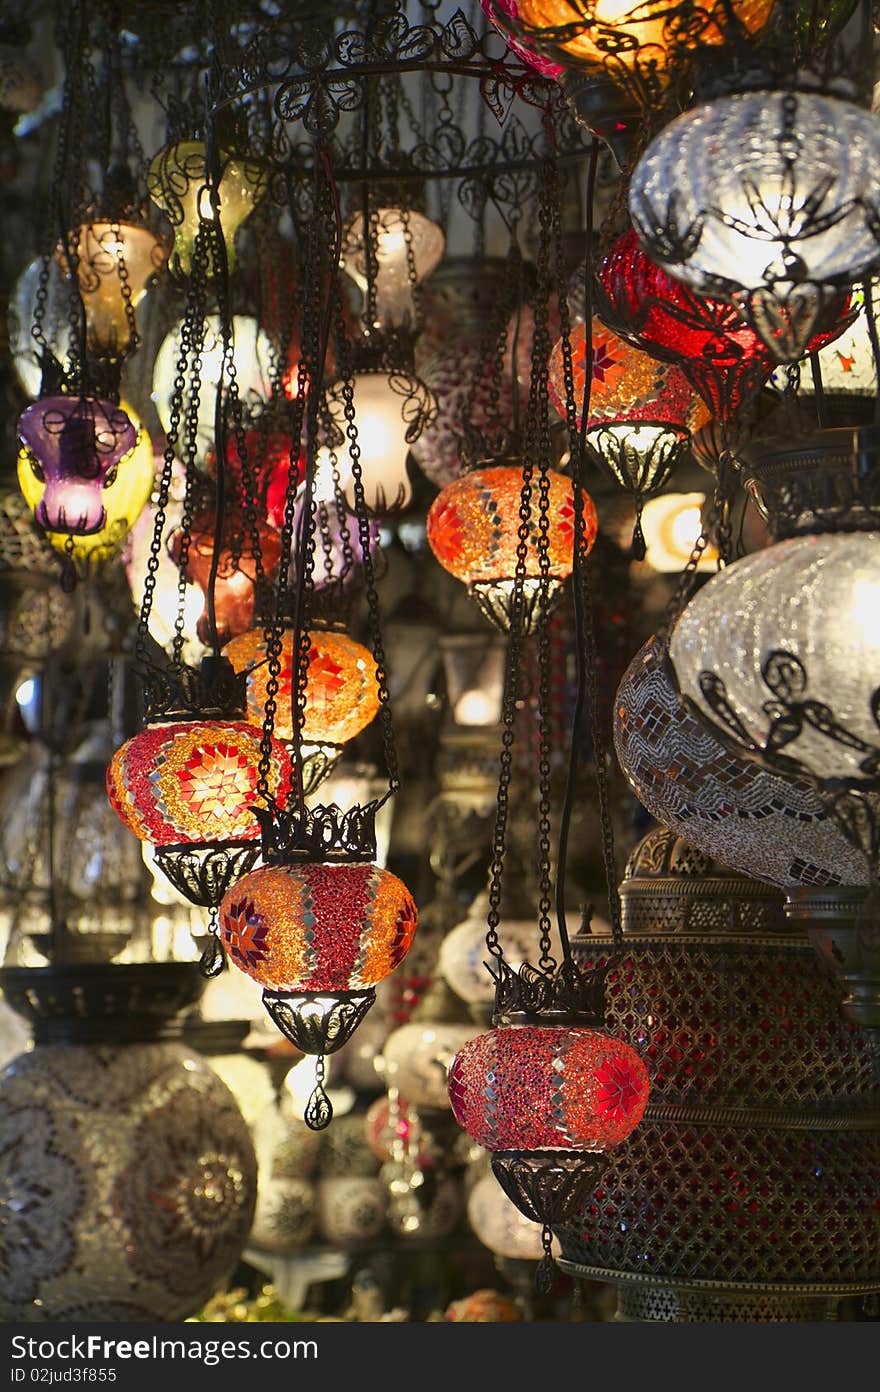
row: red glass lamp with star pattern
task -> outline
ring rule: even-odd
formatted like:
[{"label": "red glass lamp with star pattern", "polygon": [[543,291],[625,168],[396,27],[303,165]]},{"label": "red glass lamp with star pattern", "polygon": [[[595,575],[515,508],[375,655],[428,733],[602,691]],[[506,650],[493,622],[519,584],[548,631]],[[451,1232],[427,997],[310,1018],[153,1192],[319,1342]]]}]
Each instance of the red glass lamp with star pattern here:
[{"label": "red glass lamp with star pattern", "polygon": [[254,864],[259,852],[260,827],[254,812],[270,797],[284,801],[291,789],[292,767],[289,753],[281,741],[272,738],[267,749],[258,729],[244,719],[243,688],[227,659],[205,659],[202,664],[203,681],[192,672],[194,690],[170,685],[166,710],[154,709],[145,727],[117,749],[107,770],[107,795],[118,816],[139,838],[156,846],[156,862],[180,892],[199,906],[215,910],[229,882]]}]

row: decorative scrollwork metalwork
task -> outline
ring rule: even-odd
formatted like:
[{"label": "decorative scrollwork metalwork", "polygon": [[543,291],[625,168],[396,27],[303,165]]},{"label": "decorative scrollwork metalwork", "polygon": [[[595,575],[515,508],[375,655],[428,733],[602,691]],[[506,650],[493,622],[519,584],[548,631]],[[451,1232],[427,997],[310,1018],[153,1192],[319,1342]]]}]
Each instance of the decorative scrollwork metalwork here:
[{"label": "decorative scrollwork metalwork", "polygon": [[374,1003],[375,991],[371,989],[353,991],[340,991],[332,993],[287,993],[264,991],[262,999],[268,1014],[281,1033],[303,1053],[319,1056],[336,1052],[349,1040]]},{"label": "decorative scrollwork metalwork", "polygon": [[486,966],[496,983],[493,1016],[493,1025],[530,1023],[575,1026],[600,1026],[604,1024],[604,1004],[605,970],[585,974],[571,959],[564,959],[555,969],[541,970],[526,961],[515,971],[504,958]]},{"label": "decorative scrollwork metalwork", "polygon": [[194,845],[156,846],[156,862],[173,886],[194,905],[205,908],[217,908],[229,886],[254,866],[260,854],[258,842],[231,842],[225,843]]},{"label": "decorative scrollwork metalwork", "polygon": [[246,687],[247,673],[237,674],[228,658],[208,656],[203,658],[198,669],[182,664],[173,667],[159,668],[155,663],[145,663],[143,672],[145,717],[147,721],[200,719],[236,720],[244,717],[247,709]]},{"label": "decorative scrollwork metalwork", "polygon": [[507,1196],[525,1216],[535,1222],[552,1227],[574,1217],[587,1201],[608,1163],[608,1157],[601,1153],[586,1152],[536,1151],[532,1152],[500,1151],[492,1155],[492,1172]]},{"label": "decorative scrollwork metalwork", "polygon": [[369,863],[375,860],[376,852],[375,818],[382,801],[375,800],[364,805],[355,805],[344,811],[334,804],[301,809],[294,807],[284,810],[272,801],[266,808],[254,809],[262,832],[262,853],[266,864],[284,864],[299,861],[346,863]]}]

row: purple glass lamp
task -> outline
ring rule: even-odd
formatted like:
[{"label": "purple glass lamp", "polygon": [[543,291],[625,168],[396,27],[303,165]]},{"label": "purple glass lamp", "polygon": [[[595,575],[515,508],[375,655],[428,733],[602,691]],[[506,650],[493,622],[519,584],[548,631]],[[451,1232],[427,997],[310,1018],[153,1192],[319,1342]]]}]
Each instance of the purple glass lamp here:
[{"label": "purple glass lamp", "polygon": [[45,490],[34,511],[35,520],[47,531],[81,536],[98,532],[106,524],[107,516],[101,491],[113,483],[119,463],[134,448],[138,432],[127,414],[111,401],[83,396],[50,396],[36,402],[23,412],[17,423],[18,435],[29,452],[29,464],[36,478],[45,484]]}]

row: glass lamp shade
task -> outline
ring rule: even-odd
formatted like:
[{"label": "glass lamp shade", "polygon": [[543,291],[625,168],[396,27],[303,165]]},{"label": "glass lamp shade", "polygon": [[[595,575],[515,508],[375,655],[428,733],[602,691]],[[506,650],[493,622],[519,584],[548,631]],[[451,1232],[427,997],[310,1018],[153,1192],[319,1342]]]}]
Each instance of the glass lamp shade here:
[{"label": "glass lamp shade", "polygon": [[448,1108],[450,1104],[447,1083],[449,1069],[458,1052],[473,1038],[477,1025],[419,1020],[402,1025],[390,1035],[383,1049],[386,1085],[397,1087],[409,1104],[417,1107]]},{"label": "glass lamp shade", "polygon": [[[675,7],[666,0],[517,0],[520,19],[524,22],[529,41],[563,57],[575,67],[632,69],[637,63],[661,74],[684,46],[723,43],[726,25],[719,18],[719,6],[706,0],[688,6],[687,25],[676,23]],[[751,33],[759,31],[768,19],[775,0],[735,0],[729,8],[744,29]]]},{"label": "glass lamp shade", "polygon": [[[147,175],[147,190],[154,203],[169,217],[174,232],[174,245],[170,261],[171,271],[187,276],[191,273],[196,240],[202,220],[213,220],[214,213],[207,187],[206,145],[202,141],[190,140],[175,143],[162,149],[151,161]],[[217,188],[220,218],[229,270],[235,267],[235,233],[267,189],[266,172],[252,160],[222,150],[219,155],[220,169]],[[208,259],[208,275],[215,274],[217,270]]]},{"label": "glass lamp shade", "polygon": [[137,444],[138,430],[125,411],[112,402],[90,397],[54,396],[44,398],[27,408],[18,419],[17,432],[26,449],[31,472],[44,487],[34,513],[36,521],[47,531],[83,536],[100,532],[109,520],[103,494],[117,479],[117,471]]},{"label": "glass lamp shade", "polygon": [[734,94],[689,110],[665,127],[644,152],[632,175],[628,201],[633,224],[647,252],[696,292],[735,303],[778,362],[799,359],[842,288],[867,275],[880,261],[880,249],[874,233],[880,213],[880,135],[874,115],[853,104],[812,92],[759,91]]},{"label": "glass lamp shade", "polygon": [[[207,315],[204,321],[204,337],[199,361],[198,388],[191,381],[195,365],[193,351],[187,351],[186,380],[181,406],[181,423],[196,417],[196,456],[203,463],[214,449],[216,388],[223,363],[223,347],[220,318],[216,315]],[[232,356],[235,367],[239,401],[247,414],[259,410],[272,395],[272,376],[277,354],[271,338],[250,315],[235,315],[232,319]],[[167,434],[170,430],[175,381],[181,349],[182,324],[178,324],[162,341],[155,359],[152,382],[152,397],[163,429]]]},{"label": "glass lamp shade", "polygon": [[[221,646],[248,630],[253,622],[255,603],[255,588],[258,575],[251,528],[240,513],[232,512],[225,517],[218,570],[214,582],[214,601],[218,640]],[[186,579],[196,585],[204,596],[204,607],[196,622],[197,637],[207,645],[211,645],[211,629],[208,610],[208,598],[215,547],[215,514],[208,510],[192,520],[184,572]],[[271,576],[280,559],[281,545],[277,532],[260,519],[258,526],[260,553],[264,576]],[[167,546],[173,563],[179,564],[183,556],[184,529],[172,533]]]},{"label": "glass lamp shade", "polygon": [[[410,276],[412,268],[415,283],[422,282],[436,267],[442,258],[445,246],[445,236],[438,224],[416,210],[396,207],[377,207],[375,211],[375,236],[372,248],[373,278],[378,319],[383,324],[400,326],[412,317],[414,309]],[[341,263],[344,270],[366,295],[368,286],[363,214],[358,212],[349,219],[343,231]],[[370,218],[370,236],[374,232]]]},{"label": "glass lamp shade", "polygon": [[[485,585],[506,588],[512,595],[517,564],[523,473],[515,466],[495,466],[469,472],[445,487],[431,505],[427,519],[427,539],[432,551],[444,569],[470,587]],[[547,515],[548,519],[547,556],[550,581],[560,583],[571,573],[573,561],[574,513],[571,479],[551,469],[548,473]],[[541,571],[538,547],[541,503],[537,472],[532,481],[531,511],[525,558],[526,581],[539,582]],[[583,492],[584,540],[591,547],[597,532],[597,516],[590,496]]]},{"label": "glass lamp shade", "polygon": [[[72,554],[74,559],[98,564],[118,555],[126,538],[147,504],[152,490],[154,478],[154,459],[152,445],[148,433],[138,422],[132,410],[125,402],[120,407],[136,428],[136,442],[111,481],[101,490],[101,502],[105,512],[104,524],[96,531],[72,537]],[[37,515],[47,487],[45,480],[34,471],[34,457],[26,447],[19,452],[17,463],[17,475],[22,494],[32,512]],[[63,553],[69,549],[69,534],[53,530],[48,533],[49,539],[55,549]]]},{"label": "glass lamp shade", "polygon": [[[148,725],[116,750],[107,772],[107,789],[111,804],[124,823],[140,838],[159,846],[199,844],[259,839],[260,829],[253,809],[263,804],[258,789],[261,733],[248,723],[235,721],[177,722],[170,721]],[[286,748],[278,741],[273,741],[268,777],[269,793],[282,803],[290,788],[291,764]]]},{"label": "glass lamp shade", "polygon": [[305,864],[266,865],[244,875],[227,892],[220,906],[220,935],[234,965],[272,992],[297,993],[348,992],[372,987],[389,975],[405,957],[414,936],[418,913],[408,889],[396,876],[371,864]]},{"label": "glass lamp shade", "polygon": [[[97,358],[120,359],[132,351],[133,310],[143,297],[151,280],[165,266],[169,250],[148,227],[138,224],[103,220],[80,226],[76,248],[76,274],[85,311],[87,349]],[[62,269],[70,275],[67,250],[60,244],[55,254]],[[122,291],[125,284],[128,288],[128,296]]]},{"label": "glass lamp shade", "polygon": [[[8,318],[9,350],[18,380],[29,399],[35,399],[41,393],[42,373],[39,347],[31,331],[37,320],[37,308],[42,266],[41,258],[37,258],[22,271],[15,283],[9,302]],[[64,279],[55,259],[49,261],[46,282],[46,298],[40,315],[42,334],[50,351],[58,361],[63,363],[68,354],[70,345],[70,328],[68,320],[68,300]]]},{"label": "glass lamp shade", "polygon": [[[697,294],[650,259],[641,245],[636,232],[630,229],[618,238],[600,266],[597,279],[601,316],[626,340],[656,358],[676,363],[716,418],[729,425],[747,400],[769,380],[775,362],[768,348],[731,303]],[[818,351],[845,328],[844,318],[817,333],[808,344],[809,351]]]},{"label": "glass lamp shade", "polygon": [[[412,499],[412,490],[407,471],[408,442],[406,438],[408,426],[403,414],[406,398],[392,387],[392,380],[386,372],[371,371],[353,374],[353,402],[365,505],[370,514],[383,514],[404,510]],[[355,489],[348,449],[346,445],[338,451],[340,483],[349,509],[356,511]],[[344,432],[346,428],[341,387],[339,383],[329,396],[329,407],[336,426]],[[319,452],[318,468],[322,463],[321,455],[329,462],[328,452],[323,450]]]},{"label": "glass lamp shade", "polygon": [[[302,738],[309,743],[343,745],[360,733],[380,710],[376,663],[368,649],[343,633],[317,629],[311,634]],[[269,676],[266,640],[262,630],[252,629],[229,642],[224,651],[237,672],[248,671],[247,696],[249,718],[259,725],[264,721]],[[275,734],[280,740],[294,739],[292,714],[293,632],[286,632],[280,656],[281,667],[276,698]]]},{"label": "glass lamp shade", "polygon": [[[641,525],[646,547],[645,559],[648,565],[660,573],[680,573],[688,562],[694,546],[702,533],[702,511],[707,500],[704,493],[668,493],[646,501],[641,517]],[[712,571],[717,568],[718,552],[710,542],[705,548],[696,566],[697,572]]]},{"label": "glass lamp shade", "polygon": [[[592,368],[587,439],[617,481],[624,489],[646,495],[662,488],[690,434],[708,419],[709,412],[678,367],[655,359],[618,336],[594,316],[592,324]],[[577,403],[583,399],[586,376],[586,328],[578,323],[571,332],[573,383]],[[548,384],[551,400],[563,419],[566,413],[566,394],[563,365],[562,340],[551,353]]]},{"label": "glass lamp shade", "polygon": [[[292,437],[284,432],[265,432],[255,428],[243,430],[243,438],[247,467],[242,462],[237,433],[230,433],[226,443],[226,457],[227,475],[236,499],[236,506],[243,511],[245,506],[247,489],[246,478],[254,489],[269,526],[279,531],[283,528],[286,499],[289,486],[296,487],[305,478],[305,458],[291,459]],[[216,457],[211,451],[207,461],[211,473],[216,476]]]},{"label": "glass lamp shade", "polygon": [[561,65],[544,56],[526,42],[513,36],[504,24],[504,18],[519,19],[519,9],[517,0],[480,0],[482,10],[486,16],[499,31],[505,39],[509,48],[528,65],[543,76],[556,79],[564,70]]},{"label": "glass lamp shade", "polygon": [[478,1036],[465,1045],[450,1066],[448,1085],[450,1100],[457,1123],[489,1152],[567,1150],[601,1151],[617,1146],[638,1126],[647,1102],[649,1087],[648,1071],[636,1051],[620,1040],[587,1028],[518,1026],[496,1029]]},{"label": "glass lamp shade", "polygon": [[633,659],[619,684],[614,703],[614,743],[618,762],[639,801],[657,821],[679,833],[691,845],[737,871],[781,887],[864,884],[867,874],[863,856],[846,840],[807,779],[763,769],[726,746],[681,703],[660,642],[650,639]]},{"label": "glass lamp shade", "polygon": [[859,532],[796,536],[741,559],[708,581],[679,617],[670,639],[670,654],[681,690],[730,739],[782,768],[806,771],[821,783],[853,786],[876,784],[880,753],[877,719],[877,673],[880,666],[880,573],[877,566],[878,532]]}]

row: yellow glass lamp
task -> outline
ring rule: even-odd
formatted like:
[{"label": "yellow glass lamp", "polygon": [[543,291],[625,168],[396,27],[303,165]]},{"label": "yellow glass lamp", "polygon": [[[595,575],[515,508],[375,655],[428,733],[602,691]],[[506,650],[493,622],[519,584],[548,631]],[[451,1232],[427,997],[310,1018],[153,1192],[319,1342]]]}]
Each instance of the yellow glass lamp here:
[{"label": "yellow glass lamp", "polygon": [[[76,247],[76,271],[85,311],[88,352],[99,358],[120,360],[133,350],[133,320],[130,313],[142,299],[152,278],[165,267],[168,257],[168,247],[148,227],[139,224],[104,220],[84,224],[80,227]],[[68,273],[68,249],[60,243],[55,254],[62,271]],[[127,283],[128,295],[123,290]]]},{"label": "yellow glass lamp", "polygon": [[[112,482],[103,490],[101,499],[105,513],[105,519],[100,529],[87,534],[69,536],[67,532],[47,530],[46,534],[56,550],[87,566],[97,566],[118,555],[129,532],[149,500],[153,485],[155,464],[152,445],[149,435],[130,406],[122,401],[121,407],[136,428],[137,433],[135,445],[120,461]],[[17,462],[18,482],[25,500],[32,511],[37,512],[46,490],[45,479],[38,477],[39,466],[28,448],[24,445],[20,450]]]},{"label": "yellow glass lamp", "polygon": [[[174,245],[170,261],[171,271],[187,277],[191,272],[196,240],[202,221],[214,219],[214,211],[209,194],[205,142],[187,139],[165,147],[152,159],[147,176],[147,189],[152,200],[170,219],[174,233]],[[219,210],[229,269],[235,267],[235,233],[265,192],[267,185],[266,172],[257,162],[230,152],[221,151],[218,186]],[[216,270],[208,261],[207,274],[212,275]]]}]

